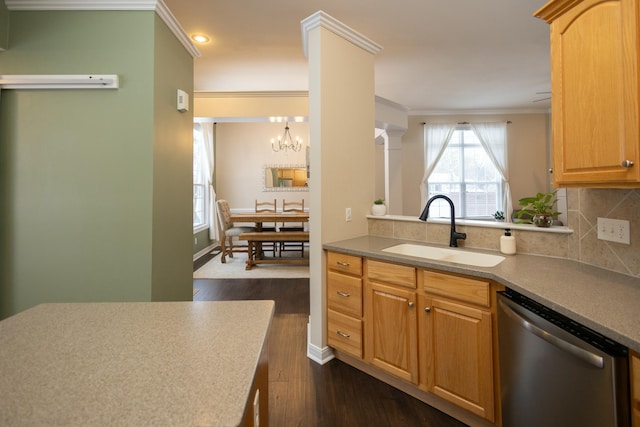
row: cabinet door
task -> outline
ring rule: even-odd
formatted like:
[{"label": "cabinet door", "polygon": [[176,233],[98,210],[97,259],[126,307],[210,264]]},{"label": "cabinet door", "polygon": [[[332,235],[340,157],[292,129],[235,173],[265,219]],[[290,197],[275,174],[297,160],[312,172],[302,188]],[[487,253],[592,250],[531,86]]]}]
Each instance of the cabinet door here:
[{"label": "cabinet door", "polygon": [[[640,176],[638,128],[637,35],[638,0],[584,0],[565,10],[554,5],[562,1],[551,2],[538,12],[538,16],[551,22],[551,37],[553,149],[553,175],[556,186],[577,186],[582,183],[592,187],[616,182],[623,186],[637,186]],[[622,167],[625,160],[633,161],[636,166]]]},{"label": "cabinet door", "polygon": [[368,289],[367,294],[365,317],[365,361],[398,377],[416,384],[418,383],[417,350],[417,333],[415,299],[415,292],[378,283],[367,282]]},{"label": "cabinet door", "polygon": [[420,295],[418,301],[420,345],[420,386],[430,392],[490,421],[494,421],[492,342],[491,312],[436,298]]}]

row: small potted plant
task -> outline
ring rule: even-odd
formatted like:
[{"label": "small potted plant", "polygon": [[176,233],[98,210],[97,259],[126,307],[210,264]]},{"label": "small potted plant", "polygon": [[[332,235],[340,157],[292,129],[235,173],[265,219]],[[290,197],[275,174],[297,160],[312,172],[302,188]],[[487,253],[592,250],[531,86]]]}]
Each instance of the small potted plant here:
[{"label": "small potted plant", "polygon": [[493,214],[494,219],[497,221],[501,222],[505,220],[504,212],[499,210]]},{"label": "small potted plant", "polygon": [[554,217],[561,213],[556,211],[554,207],[557,201],[555,197],[557,191],[546,193],[537,193],[536,196],[526,197],[519,200],[519,204],[523,207],[516,214],[519,223],[532,223],[539,227],[549,227],[553,222],[553,217]]},{"label": "small potted plant", "polygon": [[372,214],[377,216],[381,216],[386,214],[386,207],[384,203],[384,199],[380,198],[374,201],[372,208]]}]

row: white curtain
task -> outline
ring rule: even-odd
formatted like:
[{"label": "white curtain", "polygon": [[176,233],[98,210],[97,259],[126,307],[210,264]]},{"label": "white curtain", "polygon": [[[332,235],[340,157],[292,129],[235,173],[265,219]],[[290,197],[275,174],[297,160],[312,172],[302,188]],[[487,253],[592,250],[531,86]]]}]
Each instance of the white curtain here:
[{"label": "white curtain", "polygon": [[425,206],[428,199],[427,183],[428,179],[445,150],[456,128],[456,123],[446,124],[428,124],[424,123],[424,161],[425,169],[420,186],[421,202],[421,207]]},{"label": "white curtain", "polygon": [[503,208],[507,222],[511,222],[512,211],[513,211],[510,191],[508,165],[507,158],[507,122],[496,122],[494,123],[481,123],[471,124],[472,129],[480,141],[495,167],[500,173],[502,177],[502,200]]},{"label": "white curtain", "polygon": [[206,160],[204,165],[205,173],[207,180],[208,204],[209,240],[219,241],[219,232],[217,224],[217,215],[215,207],[216,195],[213,183],[213,179],[215,168],[214,139],[215,138],[214,125],[213,123],[194,123],[195,129],[200,131]]}]

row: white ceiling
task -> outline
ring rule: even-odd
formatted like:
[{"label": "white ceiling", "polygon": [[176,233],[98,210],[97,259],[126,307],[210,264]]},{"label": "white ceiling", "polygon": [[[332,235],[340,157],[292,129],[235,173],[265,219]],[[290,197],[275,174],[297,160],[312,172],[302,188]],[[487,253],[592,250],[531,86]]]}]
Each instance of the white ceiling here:
[{"label": "white ceiling", "polygon": [[424,112],[528,111],[549,109],[550,101],[533,102],[549,96],[550,86],[549,27],[545,22],[533,17],[533,13],[544,4],[545,0],[234,0],[164,0],[187,34],[205,33],[212,39],[209,43],[196,46],[203,55],[195,60],[195,90],[218,91],[308,91],[307,61],[303,53],[300,22],[320,9],[381,46],[383,50],[375,58],[375,94],[406,107],[413,113]]}]

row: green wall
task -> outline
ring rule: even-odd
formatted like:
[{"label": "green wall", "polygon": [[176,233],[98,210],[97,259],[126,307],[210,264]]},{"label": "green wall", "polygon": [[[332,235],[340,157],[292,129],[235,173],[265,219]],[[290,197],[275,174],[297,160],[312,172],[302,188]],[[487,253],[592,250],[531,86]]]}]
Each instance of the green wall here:
[{"label": "green wall", "polygon": [[10,20],[11,49],[1,53],[3,74],[119,74],[121,87],[116,90],[4,90],[0,99],[0,226],[0,290],[2,318],[43,302],[190,300],[192,295],[191,214],[191,155],[192,115],[176,112],[175,93],[178,87],[191,93],[193,85],[193,61],[153,12],[56,11],[52,12],[11,12]]},{"label": "green wall", "polygon": [[9,12],[5,6],[4,1],[0,0],[0,51],[8,48],[9,42],[8,40],[9,36]]},{"label": "green wall", "polygon": [[[4,2],[4,1],[0,0],[0,51],[8,48],[8,30],[9,14]],[[2,71],[0,68],[0,74]]]},{"label": "green wall", "polygon": [[[209,231],[210,230],[206,229],[193,234],[193,255],[194,255],[208,247],[215,242],[209,239]],[[197,238],[197,243],[195,242]]]},{"label": "green wall", "polygon": [[[154,127],[153,174],[154,179],[153,196],[153,220],[152,273],[153,281],[152,300],[191,300],[193,293],[192,287],[193,267],[192,247],[193,223],[192,207],[193,193],[193,115],[191,106],[188,113],[177,112],[177,88],[191,94],[193,90],[193,61],[191,57],[157,15],[155,22],[154,77]],[[190,279],[188,287],[175,285],[184,282],[185,277]]]}]

